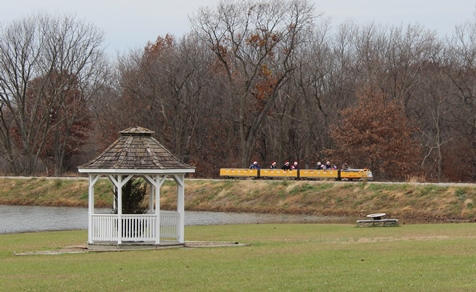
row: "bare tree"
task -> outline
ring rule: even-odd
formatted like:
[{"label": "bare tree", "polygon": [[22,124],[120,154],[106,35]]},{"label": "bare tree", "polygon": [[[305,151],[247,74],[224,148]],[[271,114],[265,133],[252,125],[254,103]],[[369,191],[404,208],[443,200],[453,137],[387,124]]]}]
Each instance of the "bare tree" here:
[{"label": "bare tree", "polygon": [[[61,134],[64,142],[54,144],[55,175],[62,173],[63,160],[67,154],[67,141],[72,137],[74,121],[81,120],[86,112],[84,106],[80,107],[70,99],[71,93],[68,88],[80,91],[81,99],[87,104],[104,80],[106,64],[103,57],[102,34],[94,27],[71,17],[56,18],[46,15],[38,15],[14,22],[0,32],[0,89],[1,115],[0,128],[2,155],[8,162],[14,174],[31,175],[35,173],[46,143],[51,135]],[[60,110],[69,114],[59,114]],[[32,80],[37,80],[33,86]]]},{"label": "bare tree", "polygon": [[468,22],[456,28],[455,33],[448,43],[449,48],[447,52],[448,58],[448,69],[444,71],[454,88],[451,100],[454,111],[451,118],[454,120],[452,131],[454,138],[454,143],[451,143],[452,149],[450,151],[452,158],[447,164],[454,163],[456,167],[451,167],[452,171],[445,174],[453,180],[468,181],[466,180],[474,181],[476,178],[476,13],[473,22]]},{"label": "bare tree", "polygon": [[[215,58],[211,51],[194,35],[188,35],[178,40],[169,34],[164,37],[158,37],[154,43],[150,43],[145,47],[143,52],[132,52],[118,60],[118,73],[120,80],[120,100],[109,109],[113,108],[119,113],[120,119],[115,119],[112,115],[108,118],[123,126],[140,125],[154,130],[160,142],[169,147],[176,156],[186,162],[194,164],[202,175],[209,173],[211,169],[216,169],[218,165],[210,166],[218,158],[223,157],[223,153],[217,150],[218,145],[212,145],[217,139],[226,141],[231,135],[216,129],[225,123],[222,118],[228,110],[221,97],[219,74],[215,70]],[[220,153],[220,157],[214,157],[214,153]],[[189,161],[191,156],[195,157]]]},{"label": "bare tree", "polygon": [[279,93],[280,88],[287,82],[290,75],[296,66],[293,57],[297,49],[307,38],[312,28],[314,18],[312,5],[307,0],[295,0],[291,1],[277,0],[275,1],[221,1],[215,10],[203,8],[192,18],[192,28],[208,45],[215,54],[224,70],[229,86],[229,97],[234,101],[236,110],[233,120],[238,125],[239,131],[241,152],[241,166],[247,166],[254,150],[257,136]]},{"label": "bare tree", "polygon": [[322,150],[333,146],[330,136],[330,126],[338,123],[339,118],[338,113],[342,110],[351,105],[354,99],[354,90],[357,78],[353,71],[355,59],[350,57],[355,49],[354,45],[357,26],[351,22],[344,23],[337,29],[337,35],[333,37],[329,33],[329,24],[326,20],[317,27],[313,36],[309,39],[309,43],[299,53],[299,66],[292,76],[297,92],[296,96],[300,96],[300,119],[296,126],[300,128],[302,139],[302,159],[309,165],[314,165],[316,161],[324,158]]}]

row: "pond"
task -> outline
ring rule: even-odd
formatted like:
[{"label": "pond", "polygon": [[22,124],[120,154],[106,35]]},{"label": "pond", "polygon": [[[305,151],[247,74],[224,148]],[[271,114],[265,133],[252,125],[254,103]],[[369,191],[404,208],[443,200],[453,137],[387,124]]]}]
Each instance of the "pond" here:
[{"label": "pond", "polygon": [[[14,233],[40,231],[69,230],[87,229],[88,225],[87,217],[88,213],[88,208],[56,207],[28,206],[10,206],[0,205],[0,234],[7,233]],[[356,218],[329,216],[324,216],[277,214],[235,213],[185,211],[185,226],[202,225],[250,224],[281,223],[356,223]],[[98,209],[95,213],[109,213],[109,209]]]}]

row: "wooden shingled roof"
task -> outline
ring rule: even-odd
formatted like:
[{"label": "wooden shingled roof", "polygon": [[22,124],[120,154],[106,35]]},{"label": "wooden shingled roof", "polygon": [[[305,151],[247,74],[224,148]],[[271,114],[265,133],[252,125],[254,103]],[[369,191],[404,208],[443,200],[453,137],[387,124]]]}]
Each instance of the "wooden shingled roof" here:
[{"label": "wooden shingled roof", "polygon": [[119,170],[144,170],[145,173],[153,170],[153,172],[165,172],[169,173],[174,172],[186,173],[195,171],[193,167],[181,162],[168,150],[154,138],[152,137],[153,131],[140,127],[131,127],[120,132],[121,136],[97,157],[89,162],[79,167],[80,172],[88,172],[88,170],[117,170],[113,172],[123,172]]}]

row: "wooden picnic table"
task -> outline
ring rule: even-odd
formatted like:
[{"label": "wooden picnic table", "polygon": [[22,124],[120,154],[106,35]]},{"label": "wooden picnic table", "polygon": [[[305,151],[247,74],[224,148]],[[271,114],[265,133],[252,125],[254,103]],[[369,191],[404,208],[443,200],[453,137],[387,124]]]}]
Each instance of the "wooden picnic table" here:
[{"label": "wooden picnic table", "polygon": [[364,220],[357,220],[357,224],[360,226],[398,226],[398,219],[381,219],[386,216],[386,213],[373,213],[375,214],[370,214],[365,217],[370,218],[372,219]]}]

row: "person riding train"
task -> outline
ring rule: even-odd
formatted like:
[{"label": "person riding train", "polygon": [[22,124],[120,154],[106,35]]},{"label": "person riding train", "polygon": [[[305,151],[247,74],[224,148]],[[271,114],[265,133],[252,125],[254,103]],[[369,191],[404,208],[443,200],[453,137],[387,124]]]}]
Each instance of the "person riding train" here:
[{"label": "person riding train", "polygon": [[254,161],[253,164],[250,165],[249,169],[260,169],[260,167],[257,161]]},{"label": "person riding train", "polygon": [[288,161],[287,160],[281,168],[283,170],[290,170],[291,169],[290,165]]},{"label": "person riding train", "polygon": [[317,161],[316,169],[318,170],[322,170],[324,166],[320,161],[318,163]]},{"label": "person riding train", "polygon": [[291,169],[299,169],[298,163],[296,160],[293,165],[292,164]]}]

